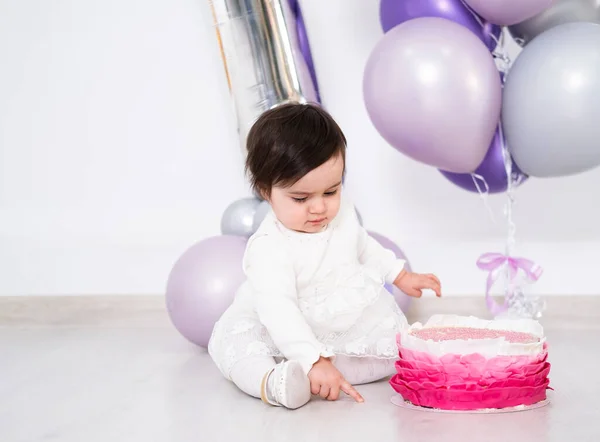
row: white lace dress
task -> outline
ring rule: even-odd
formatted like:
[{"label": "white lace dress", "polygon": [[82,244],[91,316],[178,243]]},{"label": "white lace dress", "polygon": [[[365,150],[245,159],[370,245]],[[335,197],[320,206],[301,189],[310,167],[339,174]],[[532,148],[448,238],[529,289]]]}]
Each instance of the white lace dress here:
[{"label": "white lace dress", "polygon": [[240,288],[233,303],[216,324],[209,345],[209,353],[223,374],[230,379],[231,368],[241,359],[256,355],[265,355],[280,359],[294,359],[301,363],[307,373],[320,356],[330,357],[336,355],[397,359],[396,334],[409,324],[384,284],[393,282],[404,265],[404,261],[397,259],[393,252],[384,248],[360,226],[353,205],[343,200],[339,213],[323,232],[311,234],[295,232],[284,227],[271,212],[248,242],[243,264],[248,279]]}]

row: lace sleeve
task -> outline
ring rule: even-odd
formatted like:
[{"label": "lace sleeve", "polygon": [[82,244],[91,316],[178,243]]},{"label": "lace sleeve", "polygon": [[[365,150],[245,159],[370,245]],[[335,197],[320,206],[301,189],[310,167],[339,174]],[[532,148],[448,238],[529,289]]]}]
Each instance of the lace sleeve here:
[{"label": "lace sleeve", "polygon": [[306,373],[311,369],[313,364],[322,356],[329,357],[334,355],[326,351],[325,347],[318,341],[299,308],[296,287],[296,279],[292,260],[284,246],[268,235],[253,238],[248,246],[244,262],[244,269],[253,293],[257,313],[260,321],[268,331],[275,345],[287,359],[296,360],[301,363]]}]

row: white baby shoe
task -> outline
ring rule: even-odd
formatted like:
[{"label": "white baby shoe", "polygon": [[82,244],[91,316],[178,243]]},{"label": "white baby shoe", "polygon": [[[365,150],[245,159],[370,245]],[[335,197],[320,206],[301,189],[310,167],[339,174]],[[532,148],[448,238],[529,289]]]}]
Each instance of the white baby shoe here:
[{"label": "white baby shoe", "polygon": [[277,365],[264,376],[261,387],[261,397],[263,402],[276,406],[282,406],[291,409],[296,409],[308,403],[311,397],[310,382],[307,376],[304,372],[299,362],[295,361],[286,361]]}]

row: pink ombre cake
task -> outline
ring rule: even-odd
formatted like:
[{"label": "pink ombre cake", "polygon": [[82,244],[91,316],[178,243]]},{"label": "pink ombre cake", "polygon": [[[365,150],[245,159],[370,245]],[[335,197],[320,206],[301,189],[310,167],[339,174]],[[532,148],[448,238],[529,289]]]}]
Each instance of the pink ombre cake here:
[{"label": "pink ombre cake", "polygon": [[533,405],[546,399],[546,391],[549,387],[550,365],[547,361],[548,352],[542,326],[536,320],[522,319],[483,320],[478,318],[453,315],[434,315],[426,324],[416,323],[398,335],[399,359],[396,363],[397,374],[389,381],[391,385],[405,400],[417,406],[447,410],[467,410],[498,409]]}]

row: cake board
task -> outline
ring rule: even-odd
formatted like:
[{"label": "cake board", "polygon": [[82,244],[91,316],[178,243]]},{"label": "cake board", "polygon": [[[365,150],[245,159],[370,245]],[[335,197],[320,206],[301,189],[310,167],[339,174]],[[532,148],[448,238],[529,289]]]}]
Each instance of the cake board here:
[{"label": "cake board", "polygon": [[449,410],[432,408],[417,406],[409,402],[405,401],[403,397],[399,394],[394,394],[391,398],[391,402],[398,407],[417,411],[437,413],[460,414],[490,414],[513,413],[517,412],[528,411],[545,407],[550,403],[550,398],[548,397],[544,400],[528,406],[524,405],[499,409],[487,409],[465,410]]}]

